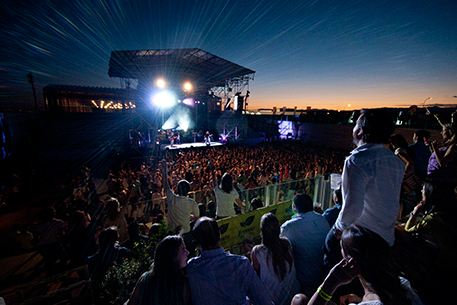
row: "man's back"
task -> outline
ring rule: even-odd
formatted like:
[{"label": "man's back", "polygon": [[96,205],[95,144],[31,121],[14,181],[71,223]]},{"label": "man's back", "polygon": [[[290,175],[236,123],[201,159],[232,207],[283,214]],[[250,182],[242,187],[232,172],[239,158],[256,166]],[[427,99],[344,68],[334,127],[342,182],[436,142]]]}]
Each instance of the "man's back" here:
[{"label": "man's back", "polygon": [[190,213],[197,217],[199,216],[199,211],[196,201],[186,196],[179,196],[175,194],[169,189],[167,191],[168,213],[167,217],[169,229],[173,230],[180,225],[184,234],[190,231]]},{"label": "man's back", "polygon": [[187,268],[187,272],[191,290],[192,300],[194,304],[247,304],[246,295],[254,305],[261,304],[271,304],[268,295],[263,284],[250,264],[249,260],[245,257],[227,253],[221,248],[211,250],[204,250],[199,257],[195,257],[189,260]]},{"label": "man's back", "polygon": [[410,156],[414,162],[414,165],[415,171],[419,173],[419,174],[423,173],[423,177],[425,178],[426,173],[429,159],[431,154],[430,149],[424,142],[416,142],[408,146],[408,153],[410,153]]},{"label": "man's back", "polygon": [[300,213],[285,223],[281,227],[281,236],[288,238],[292,245],[297,273],[297,277],[302,287],[315,289],[322,281],[324,276],[323,271],[323,262],[322,258],[324,254],[322,248],[324,244],[326,236],[330,228],[328,222],[323,216],[312,211],[305,213]]},{"label": "man's back", "polygon": [[394,228],[399,209],[399,198],[402,180],[404,175],[405,167],[402,161],[382,144],[365,144],[353,150],[350,157],[346,159],[342,177],[343,207],[335,224],[339,230],[343,230],[351,224],[358,224],[367,228],[382,236],[391,246],[394,241]]}]

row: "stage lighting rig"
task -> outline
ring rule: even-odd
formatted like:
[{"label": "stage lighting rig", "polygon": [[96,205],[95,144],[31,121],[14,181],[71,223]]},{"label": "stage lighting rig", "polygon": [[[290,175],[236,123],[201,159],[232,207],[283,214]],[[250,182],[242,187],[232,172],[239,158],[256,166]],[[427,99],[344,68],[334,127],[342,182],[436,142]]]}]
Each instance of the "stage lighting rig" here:
[{"label": "stage lighting rig", "polygon": [[164,89],[166,86],[166,82],[162,79],[157,79],[156,82],[157,87],[161,89]]},{"label": "stage lighting rig", "polygon": [[158,93],[152,96],[151,101],[152,99],[153,104],[162,108],[168,108],[173,106],[177,104],[177,99],[174,93],[170,91],[166,90],[163,90]]},{"label": "stage lighting rig", "polygon": [[183,90],[186,92],[188,92],[192,90],[193,88],[192,84],[189,82],[185,82],[183,85]]}]

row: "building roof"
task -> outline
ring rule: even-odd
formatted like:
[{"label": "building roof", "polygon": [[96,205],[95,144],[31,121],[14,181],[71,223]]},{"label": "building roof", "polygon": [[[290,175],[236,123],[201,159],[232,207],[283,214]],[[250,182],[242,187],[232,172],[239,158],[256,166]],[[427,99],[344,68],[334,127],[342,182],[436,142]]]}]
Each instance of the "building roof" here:
[{"label": "building roof", "polygon": [[65,85],[53,84],[49,84],[43,88],[43,91],[56,91],[72,93],[85,93],[108,94],[127,94],[129,89],[117,88],[101,87],[85,86]]},{"label": "building roof", "polygon": [[131,78],[140,80],[148,80],[152,77],[159,76],[166,76],[175,79],[181,79],[188,78],[208,88],[215,86],[224,86],[227,80],[246,77],[252,77],[255,71],[249,69],[209,53],[200,49],[192,48],[194,49],[178,49],[146,50],[112,51],[109,63],[109,69],[108,73],[110,77]]}]

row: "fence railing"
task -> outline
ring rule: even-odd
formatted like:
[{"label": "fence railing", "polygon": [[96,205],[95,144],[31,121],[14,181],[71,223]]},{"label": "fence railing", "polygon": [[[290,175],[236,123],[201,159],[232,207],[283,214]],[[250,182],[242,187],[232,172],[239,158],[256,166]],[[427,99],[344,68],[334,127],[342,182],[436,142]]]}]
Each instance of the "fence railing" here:
[{"label": "fence railing", "polygon": [[[305,193],[309,195],[313,198],[313,202],[324,210],[332,206],[332,192],[330,184],[330,180],[328,175],[321,175],[313,178],[303,179],[284,182],[271,184],[266,186],[249,189],[243,191],[239,191],[240,199],[245,205],[244,213],[251,211],[251,202],[253,198],[257,198],[261,199],[263,206],[266,207],[278,204],[292,200],[295,193]],[[216,202],[215,196],[212,189],[192,192],[188,195],[198,203],[202,203],[206,206],[211,201]],[[163,212],[167,206],[167,200],[165,196],[161,198],[155,199],[146,202],[145,213],[153,209],[154,205],[157,204]]]}]

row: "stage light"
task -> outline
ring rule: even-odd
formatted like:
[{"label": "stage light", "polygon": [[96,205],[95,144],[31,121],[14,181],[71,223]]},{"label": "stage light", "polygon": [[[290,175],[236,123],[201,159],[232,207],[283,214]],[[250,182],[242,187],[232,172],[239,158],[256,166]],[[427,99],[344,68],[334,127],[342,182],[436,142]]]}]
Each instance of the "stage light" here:
[{"label": "stage light", "polygon": [[185,91],[189,91],[192,90],[192,84],[189,82],[185,82],[187,83],[184,83],[183,87]]},{"label": "stage light", "polygon": [[162,108],[166,108],[174,106],[177,103],[177,99],[173,93],[168,91],[162,91],[152,97],[152,102],[156,105]]},{"label": "stage light", "polygon": [[158,79],[156,82],[157,87],[162,89],[165,88],[166,84],[164,80],[162,79]]},{"label": "stage light", "polygon": [[190,106],[194,106],[195,104],[195,100],[192,98],[187,98],[183,100],[183,104]]},{"label": "stage light", "polygon": [[182,122],[180,126],[180,130],[181,129],[185,131],[187,131],[189,127],[189,123],[187,122]]}]

